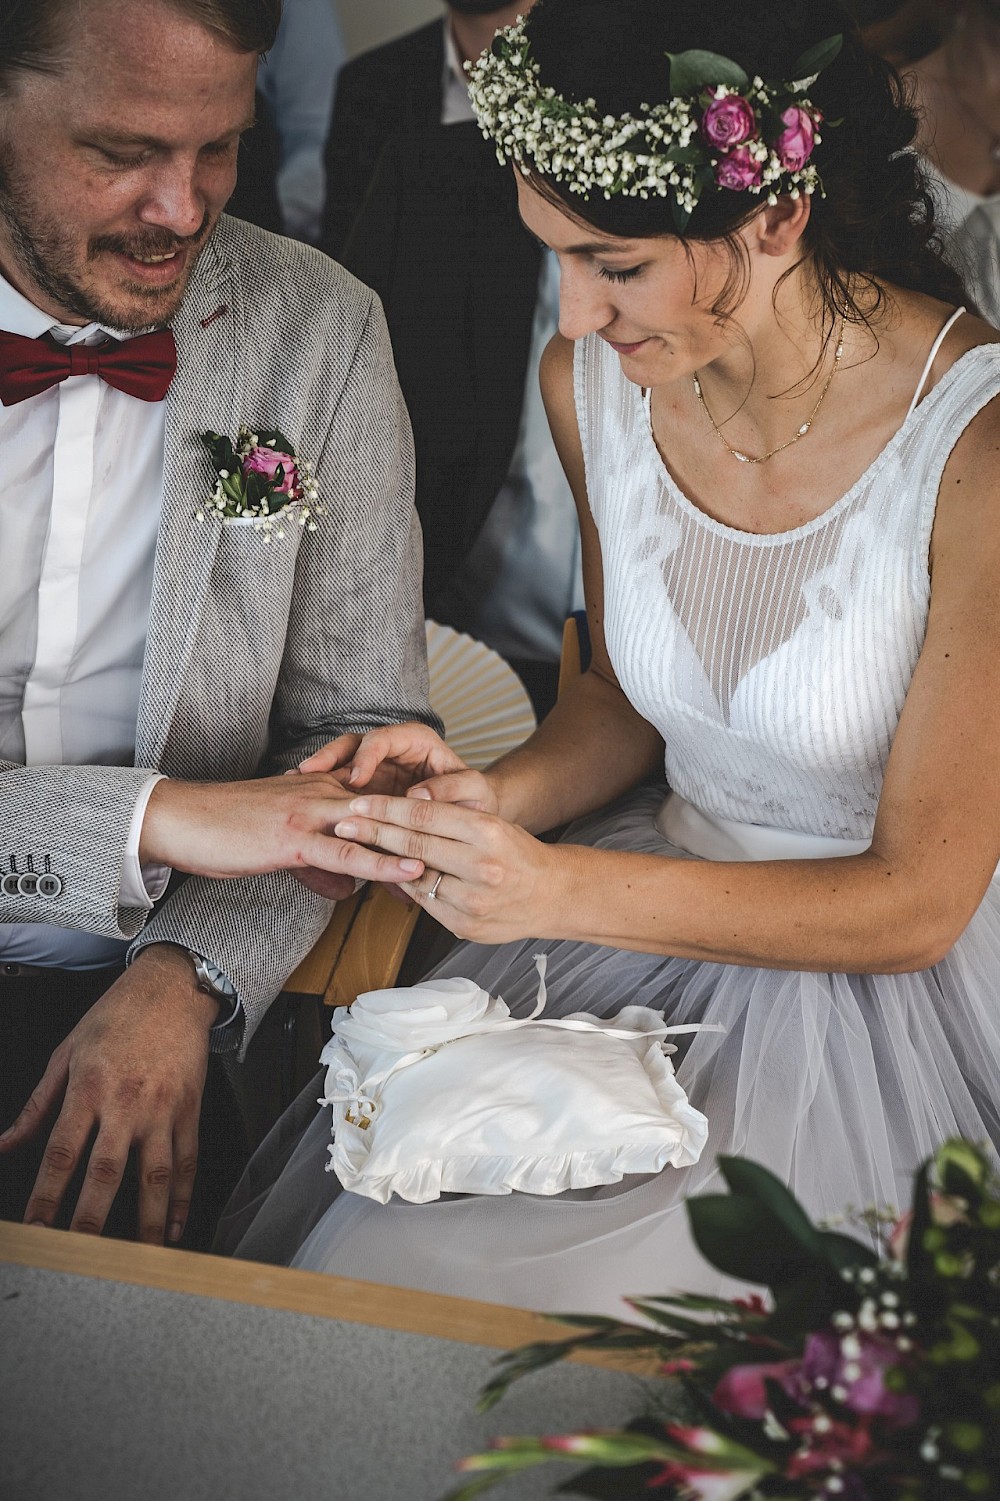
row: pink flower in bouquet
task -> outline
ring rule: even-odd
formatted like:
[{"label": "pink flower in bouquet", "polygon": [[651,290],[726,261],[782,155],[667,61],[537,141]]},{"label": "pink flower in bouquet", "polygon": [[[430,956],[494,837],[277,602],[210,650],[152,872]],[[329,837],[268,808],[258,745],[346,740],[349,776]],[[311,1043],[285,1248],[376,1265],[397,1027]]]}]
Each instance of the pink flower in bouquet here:
[{"label": "pink flower in bouquet", "polygon": [[874,1446],[866,1421],[856,1426],[834,1422],[820,1428],[813,1417],[792,1420],[788,1425],[791,1432],[801,1439],[803,1445],[791,1458],[785,1468],[784,1474],[791,1480],[835,1469],[863,1467],[873,1454]]},{"label": "pink flower in bouquet", "polygon": [[789,172],[799,171],[809,159],[814,148],[816,132],[816,119],[810,112],[798,105],[793,105],[782,112],[781,119],[785,128],[775,142],[775,150],[784,169]]},{"label": "pink flower in bouquet", "polygon": [[256,473],[274,482],[279,465],[283,471],[283,476],[280,482],[275,484],[275,492],[291,496],[295,494],[299,485],[299,474],[295,459],[289,455],[267,446],[259,446],[251,449],[242,461],[242,468],[245,476]]},{"label": "pink flower in bouquet", "polygon": [[733,1501],[745,1495],[767,1466],[757,1464],[751,1452],[733,1445],[711,1429],[670,1424],[667,1428],[668,1437],[690,1453],[690,1459],[678,1459],[667,1462],[662,1471],[647,1483],[650,1490],[669,1485],[687,1501]]},{"label": "pink flower in bouquet", "polygon": [[669,1486],[674,1494],[683,1496],[686,1501],[733,1501],[746,1494],[748,1487],[757,1477],[756,1472],[710,1471],[694,1469],[677,1462],[670,1462],[646,1483],[650,1491]]},{"label": "pink flower in bouquet", "polygon": [[706,108],[701,121],[701,130],[708,143],[724,152],[748,139],[756,133],[756,121],[753,109],[749,102],[741,96],[730,94],[712,101]]},{"label": "pink flower in bouquet", "polygon": [[716,182],[721,187],[736,191],[741,191],[760,184],[762,179],[762,163],[754,158],[748,145],[744,144],[735,147],[720,158],[715,169]]},{"label": "pink flower in bouquet", "polygon": [[714,1390],[713,1402],[723,1411],[738,1417],[758,1420],[763,1419],[771,1404],[767,1394],[766,1381],[776,1381],[791,1397],[798,1395],[799,1361],[787,1360],[783,1362],[739,1365],[731,1367],[723,1376]]},{"label": "pink flower in bouquet", "polygon": [[885,1383],[886,1372],[900,1364],[899,1352],[893,1344],[882,1337],[861,1332],[841,1337],[831,1332],[811,1334],[806,1341],[800,1371],[802,1381],[807,1389],[819,1381],[821,1390],[840,1388],[845,1393],[844,1404],[855,1414],[881,1417],[898,1427],[912,1425],[919,1417],[919,1404],[913,1395],[892,1391]]}]

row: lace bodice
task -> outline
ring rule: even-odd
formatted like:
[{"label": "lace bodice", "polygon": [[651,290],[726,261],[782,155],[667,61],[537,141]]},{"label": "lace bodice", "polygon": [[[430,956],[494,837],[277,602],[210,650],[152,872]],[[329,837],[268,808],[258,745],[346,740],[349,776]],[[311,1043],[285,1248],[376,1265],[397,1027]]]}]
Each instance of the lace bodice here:
[{"label": "lace bodice", "polygon": [[1000,345],[977,346],[958,360],[935,385],[852,488],[814,521],[779,535],[744,534],[712,519],[689,501],[667,472],[652,438],[648,398],[623,376],[615,351],[594,335],[576,345],[576,401],[585,458],[589,500],[601,539],[605,582],[605,630],[611,659],[625,694],[666,740],[666,780],[685,799],[716,817],[844,839],[870,839],[891,743],[925,634],[930,595],[928,553],[939,483],[946,460],[966,424],[1000,389]]}]

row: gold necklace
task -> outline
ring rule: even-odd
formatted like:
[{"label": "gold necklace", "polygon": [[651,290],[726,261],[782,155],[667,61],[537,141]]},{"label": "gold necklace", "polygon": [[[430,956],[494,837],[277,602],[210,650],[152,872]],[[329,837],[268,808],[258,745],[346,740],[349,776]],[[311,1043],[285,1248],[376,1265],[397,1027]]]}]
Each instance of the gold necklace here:
[{"label": "gold necklace", "polygon": [[796,443],[809,432],[820,407],[829,389],[842,358],[844,345],[845,317],[842,316],[839,337],[833,365],[810,415],[791,438],[762,455],[756,456],[745,453],[732,446],[712,416],[705,400],[698,374],[692,375],[695,393],[712,426],[726,448],[740,463],[761,464]]}]

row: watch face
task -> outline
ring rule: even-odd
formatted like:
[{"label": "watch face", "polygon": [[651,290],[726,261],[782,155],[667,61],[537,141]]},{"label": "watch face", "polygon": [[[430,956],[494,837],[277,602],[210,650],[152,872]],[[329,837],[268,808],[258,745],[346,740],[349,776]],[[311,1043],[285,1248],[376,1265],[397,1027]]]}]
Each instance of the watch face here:
[{"label": "watch face", "polygon": [[236,995],[235,988],[225,975],[215,966],[210,964],[205,958],[194,951],[189,951],[195,967],[195,972],[200,988],[219,998],[230,998]]}]

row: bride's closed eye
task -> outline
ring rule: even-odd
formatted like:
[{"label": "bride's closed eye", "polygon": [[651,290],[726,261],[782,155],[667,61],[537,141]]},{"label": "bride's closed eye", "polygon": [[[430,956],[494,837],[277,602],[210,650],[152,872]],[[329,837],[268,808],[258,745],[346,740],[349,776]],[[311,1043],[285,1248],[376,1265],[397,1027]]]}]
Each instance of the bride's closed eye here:
[{"label": "bride's closed eye", "polygon": [[631,281],[641,274],[643,267],[639,266],[631,268],[615,269],[605,266],[598,266],[598,274],[605,280],[619,284]]}]

